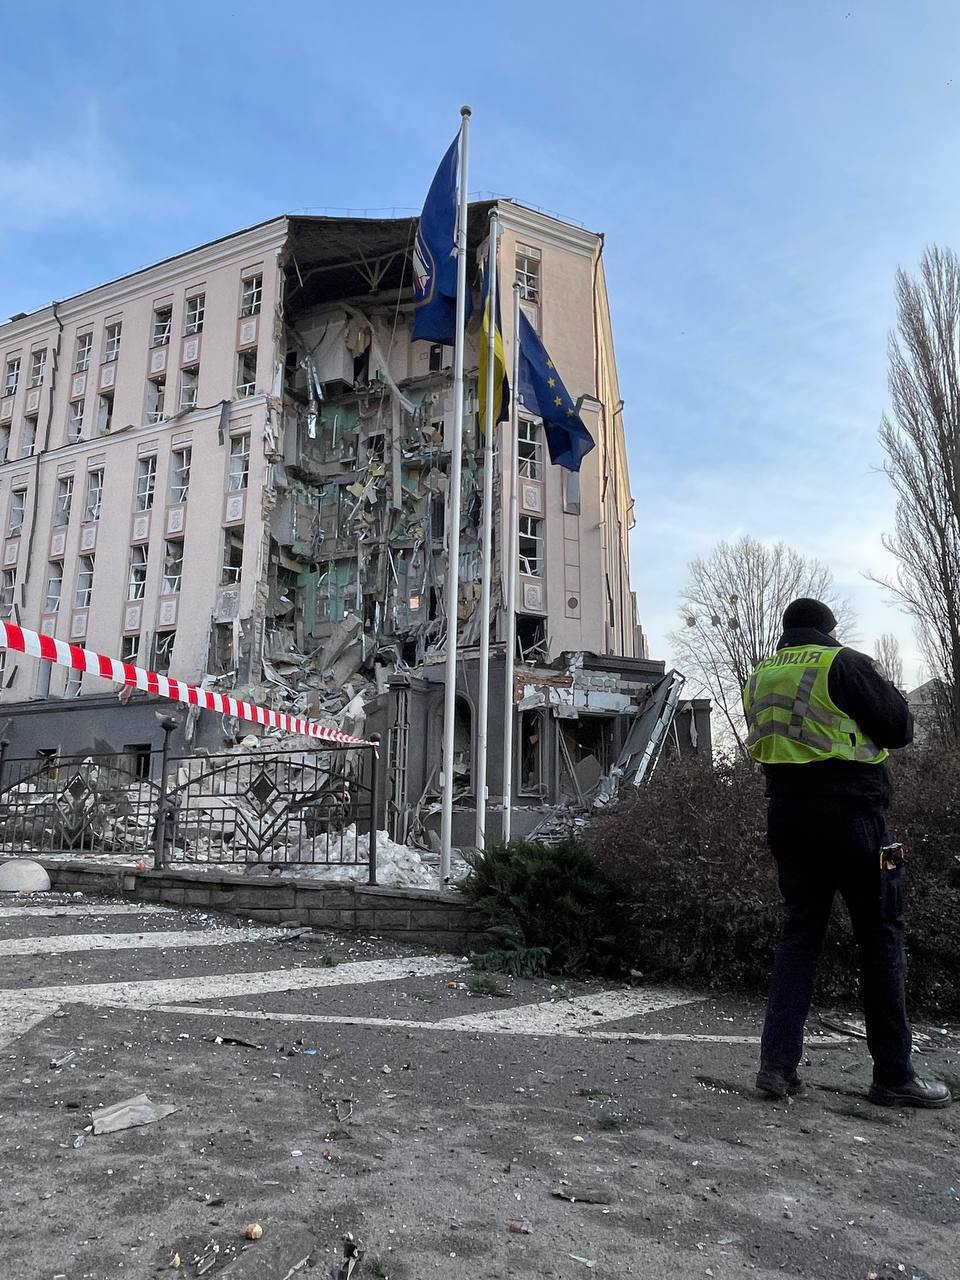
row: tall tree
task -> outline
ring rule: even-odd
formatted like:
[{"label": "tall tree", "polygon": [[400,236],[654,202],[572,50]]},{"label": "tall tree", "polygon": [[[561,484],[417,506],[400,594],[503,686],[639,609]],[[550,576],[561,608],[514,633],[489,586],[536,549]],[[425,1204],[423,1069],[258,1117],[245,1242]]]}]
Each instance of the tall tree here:
[{"label": "tall tree", "polygon": [[781,542],[770,547],[747,535],[732,543],[721,541],[707,557],[695,559],[688,564],[689,580],[681,595],[681,626],[669,636],[680,669],[711,696],[724,722],[718,737],[745,751],[745,730],[740,693],[758,661],[774,652],[782,629],[781,620],[785,606],[798,597],[814,597],[831,605],[842,631],[848,631],[854,619],[848,602],[838,599],[829,568],[818,560],[808,559]]},{"label": "tall tree", "polygon": [[874,652],[874,658],[877,666],[881,673],[898,688],[902,688],[903,680],[903,664],[898,640],[892,633],[883,633],[875,643]]},{"label": "tall tree", "polygon": [[898,562],[895,580],[886,584],[913,615],[924,654],[939,689],[939,716],[943,732],[954,741],[960,740],[960,261],[950,249],[933,247],[924,252],[917,280],[900,270],[896,276],[897,330],[889,336],[889,385],[893,414],[882,419],[879,437],[887,455],[885,469],[898,496],[894,532],[883,540]]}]

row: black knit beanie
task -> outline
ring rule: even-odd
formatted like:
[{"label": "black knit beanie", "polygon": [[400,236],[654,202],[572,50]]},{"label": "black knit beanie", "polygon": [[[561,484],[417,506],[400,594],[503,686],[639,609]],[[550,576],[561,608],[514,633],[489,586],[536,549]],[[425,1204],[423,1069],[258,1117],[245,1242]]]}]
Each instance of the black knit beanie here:
[{"label": "black knit beanie", "polygon": [[837,626],[837,621],[832,611],[826,604],[811,598],[803,598],[793,601],[786,609],[783,616],[783,629],[812,628],[827,634]]}]

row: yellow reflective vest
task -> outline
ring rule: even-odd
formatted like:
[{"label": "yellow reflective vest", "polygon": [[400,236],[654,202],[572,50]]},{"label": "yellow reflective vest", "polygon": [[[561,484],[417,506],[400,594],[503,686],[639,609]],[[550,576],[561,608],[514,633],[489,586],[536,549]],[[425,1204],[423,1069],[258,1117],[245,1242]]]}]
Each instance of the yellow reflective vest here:
[{"label": "yellow reflective vest", "polygon": [[802,764],[831,759],[870,764],[881,763],[889,753],[879,748],[864,735],[857,723],[834,704],[828,692],[829,671],[841,648],[809,645],[782,649],[759,663],[743,692],[743,702],[748,728],[747,749],[752,759],[763,764]]}]

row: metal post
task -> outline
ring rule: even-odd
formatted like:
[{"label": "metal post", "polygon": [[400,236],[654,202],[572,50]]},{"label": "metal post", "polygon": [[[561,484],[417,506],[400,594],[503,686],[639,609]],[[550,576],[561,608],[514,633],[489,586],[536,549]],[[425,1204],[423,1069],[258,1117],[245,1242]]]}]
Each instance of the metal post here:
[{"label": "metal post", "polygon": [[167,806],[167,778],[170,734],[178,723],[171,717],[160,718],[163,736],[161,759],[160,779],[154,854],[154,870],[161,870],[165,862],[165,841]]},{"label": "metal post", "polygon": [[379,764],[380,734],[372,734],[370,740],[375,745],[371,748],[370,769],[370,816],[369,839],[369,867],[368,884],[374,887],[377,883],[377,847],[379,783],[380,770]]},{"label": "metal post", "polygon": [[0,793],[3,790],[2,781],[6,755],[9,744],[9,740],[5,739],[0,739]]},{"label": "metal post", "polygon": [[502,838],[505,844],[511,837],[513,790],[513,752],[515,711],[513,686],[516,643],[516,588],[518,561],[518,421],[520,342],[519,320],[520,310],[520,285],[514,283],[512,395],[509,425],[510,440],[508,449],[502,445],[503,468],[509,467],[509,497],[505,560],[506,647],[504,669],[503,745],[503,797]]},{"label": "metal post", "polygon": [[487,270],[487,306],[488,316],[485,420],[483,492],[481,550],[482,582],[479,608],[481,617],[477,727],[476,810],[475,843],[478,849],[484,849],[487,796],[488,721],[491,581],[492,569],[492,510],[493,500],[495,353],[497,298],[497,252],[499,233],[498,215],[495,209],[490,212],[489,246]]},{"label": "metal post", "polygon": [[458,259],[454,369],[454,404],[450,443],[451,455],[448,496],[448,514],[449,520],[446,577],[446,607],[447,641],[445,679],[440,878],[442,883],[449,879],[452,842],[453,778],[457,666],[462,439],[464,390],[463,386],[468,202],[468,147],[470,107],[462,107],[457,242]]}]

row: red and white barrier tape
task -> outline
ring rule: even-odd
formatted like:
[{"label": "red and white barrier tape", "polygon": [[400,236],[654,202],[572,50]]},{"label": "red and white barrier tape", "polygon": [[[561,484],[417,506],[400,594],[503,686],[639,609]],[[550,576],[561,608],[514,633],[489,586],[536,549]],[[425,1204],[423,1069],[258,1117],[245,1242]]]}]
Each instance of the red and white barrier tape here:
[{"label": "red and white barrier tape", "polygon": [[284,714],[263,706],[242,701],[177,680],[20,627],[0,620],[0,647],[21,652],[54,664],[93,674],[118,684],[142,690],[151,694],[290,733],[307,736],[345,746],[373,746],[371,742],[351,736],[309,720]]}]

